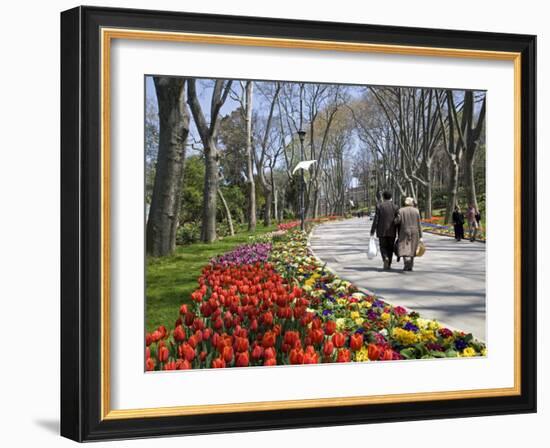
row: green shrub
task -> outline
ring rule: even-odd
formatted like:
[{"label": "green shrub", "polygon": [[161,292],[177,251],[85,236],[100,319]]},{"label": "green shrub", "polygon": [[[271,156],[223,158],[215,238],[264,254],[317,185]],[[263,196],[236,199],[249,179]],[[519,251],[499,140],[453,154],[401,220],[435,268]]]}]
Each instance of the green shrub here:
[{"label": "green shrub", "polygon": [[185,245],[195,243],[200,240],[201,228],[199,223],[193,222],[183,223],[177,230],[176,235],[176,245]]}]

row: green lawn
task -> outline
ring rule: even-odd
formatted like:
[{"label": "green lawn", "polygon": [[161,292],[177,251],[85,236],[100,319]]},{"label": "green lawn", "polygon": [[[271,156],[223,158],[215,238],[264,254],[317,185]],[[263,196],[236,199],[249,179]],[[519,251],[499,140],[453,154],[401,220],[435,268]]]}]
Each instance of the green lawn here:
[{"label": "green lawn", "polygon": [[173,326],[175,321],[178,317],[178,310],[182,303],[188,303],[190,300],[189,296],[197,286],[197,279],[202,269],[212,257],[229,251],[236,246],[248,242],[250,235],[266,233],[276,229],[276,224],[266,228],[260,223],[255,232],[241,232],[232,237],[226,237],[211,244],[199,243],[183,246],[178,246],[174,255],[160,258],[147,257],[146,266],[146,330],[151,331],[164,324],[170,330]]}]

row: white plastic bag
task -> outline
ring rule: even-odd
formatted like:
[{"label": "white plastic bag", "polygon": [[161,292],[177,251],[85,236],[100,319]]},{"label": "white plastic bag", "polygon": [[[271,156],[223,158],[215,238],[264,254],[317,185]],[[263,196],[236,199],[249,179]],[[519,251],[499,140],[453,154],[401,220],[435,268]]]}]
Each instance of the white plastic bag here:
[{"label": "white plastic bag", "polygon": [[368,259],[373,259],[376,257],[377,253],[377,247],[376,242],[374,237],[369,238],[369,242],[367,254]]}]

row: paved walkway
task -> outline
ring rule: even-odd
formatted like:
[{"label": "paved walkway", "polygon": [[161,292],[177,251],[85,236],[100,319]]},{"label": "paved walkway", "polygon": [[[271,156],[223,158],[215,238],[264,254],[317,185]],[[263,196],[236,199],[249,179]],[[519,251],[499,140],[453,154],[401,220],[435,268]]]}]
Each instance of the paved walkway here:
[{"label": "paved walkway", "polygon": [[417,311],[425,318],[435,319],[452,328],[470,332],[478,339],[485,340],[486,335],[485,328],[485,244],[477,242],[472,243],[468,241],[456,242],[453,238],[424,233],[424,239],[427,249],[424,256],[415,259],[414,272],[402,272],[403,262],[398,263],[394,260],[391,271],[383,271],[380,253],[374,260],[369,260],[366,255],[371,225],[370,218],[353,218],[316,226],[310,240],[310,245],[316,256],[326,263],[328,267],[341,277],[352,282],[356,285],[380,296],[390,303],[403,306],[408,309]]}]

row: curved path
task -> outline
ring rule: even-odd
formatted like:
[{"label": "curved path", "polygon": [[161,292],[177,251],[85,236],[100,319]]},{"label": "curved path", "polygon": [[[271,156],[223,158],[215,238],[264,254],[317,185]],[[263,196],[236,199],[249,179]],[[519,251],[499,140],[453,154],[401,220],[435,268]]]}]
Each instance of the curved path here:
[{"label": "curved path", "polygon": [[410,272],[403,272],[403,262],[396,263],[395,257],[391,271],[383,271],[380,253],[374,260],[369,260],[366,254],[372,220],[365,218],[352,218],[316,226],[310,238],[310,246],[317,257],[327,263],[327,267],[344,279],[349,280],[359,287],[380,296],[389,303],[402,306],[420,313],[422,317],[437,320],[451,328],[473,333],[476,338],[484,341],[486,336],[485,299],[485,244],[477,242],[472,243],[467,240],[456,242],[453,238],[424,233],[424,239],[427,249],[423,257],[415,259],[414,271]]}]

